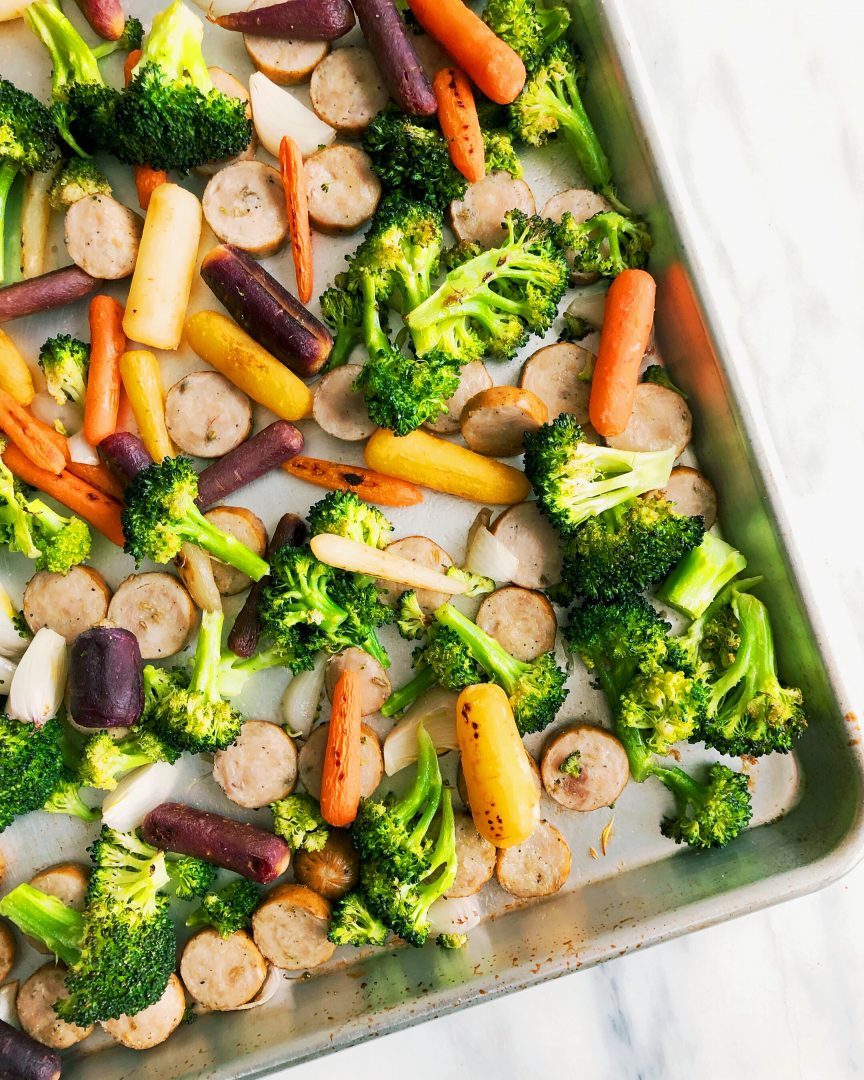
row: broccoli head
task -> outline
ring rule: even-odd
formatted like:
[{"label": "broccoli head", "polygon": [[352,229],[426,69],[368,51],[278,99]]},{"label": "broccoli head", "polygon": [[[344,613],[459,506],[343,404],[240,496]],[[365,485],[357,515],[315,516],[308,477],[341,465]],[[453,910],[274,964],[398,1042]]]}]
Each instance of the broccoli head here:
[{"label": "broccoli head", "polygon": [[685,843],[696,849],[706,849],[724,846],[739,835],[748,825],[752,815],[752,809],[747,775],[735,772],[723,764],[717,763],[709,768],[706,780],[701,784],[680,768],[667,769],[656,767],[652,772],[675,796],[677,804],[677,816],[666,818],[660,827],[663,834],[679,843]]},{"label": "broccoli head", "polygon": [[650,230],[643,220],[612,210],[602,211],[584,222],[576,222],[568,211],[564,214],[560,225],[561,243],[565,248],[573,269],[581,273],[599,274],[613,278],[626,269],[639,269],[647,264],[653,242]]},{"label": "broccoli head", "polygon": [[143,26],[140,20],[134,17],[126,18],[121,36],[113,41],[108,41],[95,47],[92,51],[98,60],[117,51],[132,52],[141,49],[144,33]]},{"label": "broccoli head", "polygon": [[63,729],[60,719],[52,718],[40,727],[27,722],[14,720],[0,713],[0,832],[8,827],[15,818],[42,808],[47,803],[66,776],[61,743]]},{"label": "broccoli head", "polygon": [[353,349],[363,341],[363,326],[362,303],[359,290],[348,282],[348,274],[338,274],[335,283],[322,294],[320,303],[323,320],[334,333],[334,344],[324,369],[325,373],[330,371],[347,363]]},{"label": "broccoli head", "polygon": [[402,712],[409,707],[424,693],[436,685],[458,692],[468,686],[484,681],[484,672],[469,648],[455,631],[442,625],[433,619],[428,627],[429,639],[426,645],[415,649],[412,660],[416,673],[408,683],[392,693],[380,710],[383,716],[392,716]]},{"label": "broccoli head", "polygon": [[637,674],[622,693],[618,705],[620,725],[643,730],[648,749],[660,755],[667,755],[675,744],[692,738],[699,729],[706,715],[708,691],[702,679],[680,668],[662,668],[655,671]]},{"label": "broccoli head", "polygon": [[433,421],[448,410],[448,402],[458,389],[460,381],[460,362],[438,352],[430,353],[419,360],[387,344],[387,348],[375,352],[363,366],[354,384],[354,388],[363,394],[369,416],[379,427],[389,429],[399,436],[407,435],[425,423]]},{"label": "broccoli head", "polygon": [[310,795],[300,793],[288,796],[270,805],[273,816],[273,831],[284,839],[294,851],[319,851],[324,848],[329,837],[329,829],[321,814],[319,805]]},{"label": "broccoli head", "polygon": [[522,177],[524,170],[514,147],[512,138],[506,130],[492,130],[482,132],[484,147],[485,168],[487,173],[500,172],[506,172],[518,179]]},{"label": "broccoli head", "polygon": [[332,491],[309,509],[307,517],[311,534],[316,535],[324,533],[339,535],[376,548],[385,548],[390,541],[393,525],[380,510],[361,500],[355,493],[348,491]]},{"label": "broccoli head", "polygon": [[436,945],[441,948],[447,950],[459,950],[465,947],[468,942],[468,935],[464,933],[441,933],[436,938]]},{"label": "broccoli head", "polygon": [[[97,167],[87,158],[75,157],[67,160],[51,185],[48,196],[51,208],[61,211],[67,209],[76,202],[95,194],[110,196],[113,192],[110,183]],[[89,362],[89,348],[86,355]]]},{"label": "broccoli head", "polygon": [[109,791],[115,789],[121,777],[127,772],[144,765],[159,761],[174,762],[177,758],[177,752],[154,733],[138,727],[126,738],[117,742],[108,731],[97,732],[87,738],[82,748],[78,770],[80,780],[83,785]]},{"label": "broccoli head", "polygon": [[56,402],[61,405],[70,402],[82,403],[86,390],[86,380],[90,358],[90,349],[89,345],[66,334],[61,334],[48,339],[40,348],[38,362],[44,374],[48,391]]},{"label": "broccoli head", "polygon": [[214,865],[194,856],[169,856],[166,860],[166,868],[177,899],[187,901],[206,896],[211,890],[218,870]]},{"label": "broccoli head", "polygon": [[234,881],[218,892],[208,892],[203,898],[200,907],[190,915],[186,922],[187,927],[213,926],[224,939],[246,928],[259,902],[259,891],[255,883],[243,878]]},{"label": "broccoli head", "polygon": [[386,926],[372,914],[359,892],[350,892],[336,903],[331,916],[328,938],[335,946],[350,945],[357,947],[371,945],[382,946],[390,935]]},{"label": "broccoli head", "polygon": [[91,807],[84,803],[81,797],[80,791],[82,784],[76,775],[69,769],[64,769],[56,785],[42,808],[45,812],[75,817],[86,822],[92,822],[99,819],[101,815],[101,809]]},{"label": "broccoli head", "polygon": [[667,368],[660,364],[652,364],[645,369],[641,378],[641,382],[662,386],[676,393],[685,400],[687,397],[683,390],[674,383],[669,375]]},{"label": "broccoli head", "polygon": [[415,640],[423,636],[431,621],[431,616],[425,613],[420,604],[415,590],[410,590],[401,594],[396,607],[396,625],[400,635],[407,640]]},{"label": "broccoli head", "polygon": [[452,200],[463,198],[468,184],[452,163],[447,143],[433,120],[406,115],[394,107],[389,107],[377,115],[366,129],[362,143],[385,189],[443,210]]},{"label": "broccoli head", "polygon": [[557,4],[547,7],[539,0],[489,0],[483,12],[483,18],[487,25],[521,57],[528,71],[533,71],[541,64],[546,50],[563,36],[569,28],[571,17],[569,9]]},{"label": "broccoli head", "polygon": [[581,775],[583,768],[581,760],[581,752],[577,750],[569,754],[558,766],[558,771],[563,774],[576,778]]}]

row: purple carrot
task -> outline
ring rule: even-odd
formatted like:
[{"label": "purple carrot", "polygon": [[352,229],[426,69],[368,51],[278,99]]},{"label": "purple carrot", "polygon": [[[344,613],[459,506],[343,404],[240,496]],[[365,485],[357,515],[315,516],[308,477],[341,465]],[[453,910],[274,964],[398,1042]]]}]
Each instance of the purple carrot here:
[{"label": "purple carrot", "polygon": [[112,434],[103,439],[98,448],[100,453],[114,473],[123,481],[128,483],[143,469],[154,462],[141,439],[132,433],[121,431]]},{"label": "purple carrot", "polygon": [[393,99],[403,111],[412,115],[431,116],[437,112],[437,103],[432,88],[419,59],[404,22],[392,0],[351,0],[363,34]]},{"label": "purple carrot", "polygon": [[17,1080],[58,1080],[61,1074],[61,1058],[57,1052],[46,1047],[23,1032],[17,1030],[4,1021],[0,1020],[0,1077],[8,1077]]},{"label": "purple carrot", "polygon": [[39,276],[14,283],[0,288],[0,323],[75,302],[95,291],[102,283],[76,266],[68,266]]},{"label": "purple carrot", "polygon": [[303,40],[335,40],[347,34],[355,24],[354,12],[347,0],[282,0],[269,6],[229,13],[215,17],[208,12],[208,19],[225,29],[264,37]]},{"label": "purple carrot", "polygon": [[303,435],[293,424],[284,420],[277,420],[221,458],[213,462],[199,474],[197,504],[200,509],[204,510],[222,501],[230,495],[301,452],[304,445]]},{"label": "purple carrot", "polygon": [[117,627],[96,626],[79,634],[72,644],[69,665],[69,709],[72,719],[81,727],[100,729],[132,726],[140,719],[144,705],[142,673],[142,659],[137,639],[129,630]]}]

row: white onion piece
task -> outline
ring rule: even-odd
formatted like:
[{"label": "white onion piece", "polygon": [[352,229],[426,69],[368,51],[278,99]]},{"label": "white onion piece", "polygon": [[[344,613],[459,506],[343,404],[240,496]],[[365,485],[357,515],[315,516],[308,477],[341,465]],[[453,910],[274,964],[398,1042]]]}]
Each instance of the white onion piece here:
[{"label": "white onion piece", "polygon": [[21,635],[13,622],[15,610],[6,590],[0,583],[0,656],[15,659],[24,654],[31,640]]},{"label": "white onion piece", "polygon": [[268,972],[264,982],[255,997],[247,1002],[230,1011],[244,1011],[256,1008],[267,1003],[279,990],[284,980],[284,974],[281,969],[268,964]]},{"label": "white onion piece", "polygon": [[40,726],[57,714],[64,697],[68,667],[66,643],[63,637],[46,626],[37,632],[24,653],[12,678],[6,709],[8,716],[14,719],[30,722]]},{"label": "white onion piece", "polygon": [[420,698],[386,736],[383,746],[385,775],[392,776],[417,761],[417,729],[421,720],[438,754],[459,748],[456,733],[456,710],[457,694],[439,687],[431,690]]},{"label": "white onion piece", "polygon": [[322,651],[316,658],[312,669],[296,674],[289,682],[280,700],[280,711],[283,722],[292,735],[306,739],[319,713],[324,683],[327,657]]},{"label": "white onion piece", "polygon": [[475,929],[482,919],[482,910],[476,896],[453,898],[442,897],[434,902],[429,909],[430,937],[440,934],[466,934]]},{"label": "white onion piece", "polygon": [[30,410],[37,418],[53,428],[55,427],[55,421],[59,420],[66,432],[75,431],[81,427],[82,419],[81,408],[71,403],[58,404],[46,390],[37,394],[29,406]]},{"label": "white onion piece", "polygon": [[260,143],[269,153],[278,158],[282,136],[290,135],[297,144],[304,159],[322,146],[326,146],[333,142],[337,134],[336,130],[321,120],[289,92],[283,89],[261,72],[256,72],[250,77],[249,86],[254,124]]},{"label": "white onion piece", "polygon": [[0,694],[8,694],[10,689],[12,679],[17,668],[17,661],[6,657],[0,656]]},{"label": "white onion piece", "polygon": [[604,317],[606,298],[610,282],[606,279],[577,289],[564,314],[564,322],[569,326],[580,323],[589,329],[598,330],[602,327]]},{"label": "white onion piece", "polygon": [[121,832],[129,832],[138,827],[149,812],[176,793],[178,778],[177,767],[162,761],[136,768],[122,779],[116,788],[107,795],[102,806],[102,820],[104,824]]},{"label": "white onion piece", "polygon": [[71,461],[74,463],[88,465],[100,465],[100,460],[97,451],[84,437],[83,431],[80,431],[69,437],[68,442]]},{"label": "white onion piece", "polygon": [[519,562],[517,556],[508,548],[483,525],[479,524],[473,531],[466,555],[465,568],[473,573],[488,577],[498,582],[512,581],[518,570]]},{"label": "white onion piece", "polygon": [[16,1003],[19,985],[18,980],[7,984],[0,986],[0,1020],[15,1028],[19,1028],[18,1017]]}]

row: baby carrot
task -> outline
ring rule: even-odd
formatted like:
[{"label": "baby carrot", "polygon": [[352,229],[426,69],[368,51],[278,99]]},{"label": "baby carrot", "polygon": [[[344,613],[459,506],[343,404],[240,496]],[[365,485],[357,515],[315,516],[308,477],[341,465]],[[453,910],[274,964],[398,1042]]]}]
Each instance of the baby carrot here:
[{"label": "baby carrot", "polygon": [[347,827],[355,819],[360,800],[361,701],[359,680],[356,672],[346,668],[341,674],[334,689],[329,727],[323,765],[320,802],[321,813],[327,823],[336,827]]},{"label": "baby carrot", "polygon": [[298,296],[302,303],[309,303],[313,293],[313,271],[310,224],[309,220],[305,173],[302,154],[295,141],[285,134],[281,140],[279,158],[285,196]]},{"label": "baby carrot", "polygon": [[109,469],[102,465],[95,465],[73,462],[69,461],[65,470],[105,494],[122,501],[124,497],[124,488],[118,479]]},{"label": "baby carrot", "polygon": [[[145,210],[148,208],[153,191],[160,185],[168,182],[168,173],[163,170],[154,169],[147,165],[135,165],[134,170],[134,176],[137,195],[140,207]],[[133,70],[140,60],[142,50],[135,50],[129,53],[124,64],[124,79],[127,86],[131,80]]]},{"label": "baby carrot", "polygon": [[654,279],[644,270],[626,269],[616,277],[608,291],[589,400],[589,418],[596,431],[604,437],[620,435],[626,428],[632,413],[641,362],[647,346],[653,321],[656,289]]},{"label": "baby carrot", "polygon": [[[58,474],[64,469],[67,458],[59,447],[56,438],[47,436],[47,427],[20,405],[4,389],[0,388],[0,429],[7,437],[34,465],[51,473]],[[51,436],[58,435],[52,431]]]},{"label": "baby carrot", "polygon": [[422,491],[412,483],[379,473],[362,467],[298,455],[280,465],[284,470],[299,479],[329,490],[353,491],[364,501],[383,506],[402,507],[416,505],[423,500]]},{"label": "baby carrot", "polygon": [[451,159],[454,165],[470,183],[478,182],[485,177],[485,153],[481,128],[472,90],[468,79],[460,69],[446,66],[438,71],[433,82],[433,89],[438,105],[438,119],[443,134],[448,141]]},{"label": "baby carrot", "polygon": [[126,339],[122,329],[123,307],[114,299],[104,295],[97,295],[91,300],[89,311],[91,349],[84,409],[84,436],[92,446],[98,446],[101,441],[116,430],[120,396],[121,382],[119,363],[126,347]]},{"label": "baby carrot", "polygon": [[158,363],[154,354],[146,350],[132,350],[124,353],[120,360],[120,370],[122,381],[127,393],[141,438],[154,461],[161,461],[166,457],[173,456],[175,452],[166,427],[164,411],[164,399]]},{"label": "baby carrot", "polygon": [[31,374],[26,362],[12,339],[0,328],[0,387],[4,390],[20,404],[24,406],[29,405],[35,395],[35,390]]}]

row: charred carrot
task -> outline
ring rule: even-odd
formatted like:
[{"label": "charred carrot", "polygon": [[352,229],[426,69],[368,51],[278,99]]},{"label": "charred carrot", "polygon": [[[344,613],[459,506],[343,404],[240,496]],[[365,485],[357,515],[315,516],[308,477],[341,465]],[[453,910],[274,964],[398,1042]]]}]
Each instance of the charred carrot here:
[{"label": "charred carrot", "polygon": [[331,712],[323,765],[320,802],[321,813],[327,823],[336,827],[345,827],[355,820],[360,800],[361,701],[359,680],[356,672],[346,668],[341,674],[334,689]]},{"label": "charred carrot", "polygon": [[121,388],[120,359],[126,349],[126,339],[122,329],[123,307],[114,299],[104,295],[98,295],[91,300],[89,311],[91,347],[84,411],[84,436],[92,446],[98,446],[101,441],[116,430]]},{"label": "charred carrot", "polygon": [[365,501],[384,506],[401,507],[416,505],[423,500],[422,492],[414,484],[361,467],[298,455],[280,465],[285,471],[298,478],[319,487],[331,490],[352,491]]},{"label": "charred carrot", "polygon": [[286,134],[281,140],[279,157],[281,174],[284,187],[292,253],[295,269],[298,296],[302,303],[309,303],[313,293],[313,270],[311,240],[305,173],[302,156],[298,144]]},{"label": "charred carrot", "polygon": [[80,463],[69,461],[65,470],[105,494],[122,501],[124,497],[124,487],[113,473],[104,466]]},{"label": "charred carrot", "polygon": [[433,82],[433,89],[438,105],[438,120],[443,134],[448,141],[451,159],[454,165],[471,184],[477,182],[485,177],[485,151],[480,123],[471,86],[463,71],[454,67],[445,67],[438,71]]},{"label": "charred carrot", "polygon": [[[167,183],[169,178],[168,173],[163,170],[154,169],[147,165],[135,165],[134,170],[134,177],[139,206],[146,211],[148,207],[153,191],[162,184]],[[129,53],[124,64],[124,80],[127,85],[131,80],[133,71],[141,58],[141,50],[135,50]]]},{"label": "charred carrot", "polygon": [[[63,438],[42,423],[15,401],[13,397],[0,387],[0,429],[15,446],[36,466],[50,473],[58,474],[64,469],[67,458],[59,448],[56,437]],[[51,437],[46,433],[51,430]]]}]

